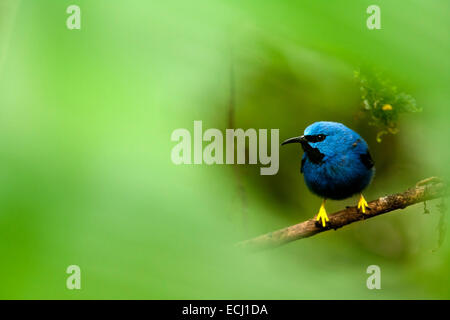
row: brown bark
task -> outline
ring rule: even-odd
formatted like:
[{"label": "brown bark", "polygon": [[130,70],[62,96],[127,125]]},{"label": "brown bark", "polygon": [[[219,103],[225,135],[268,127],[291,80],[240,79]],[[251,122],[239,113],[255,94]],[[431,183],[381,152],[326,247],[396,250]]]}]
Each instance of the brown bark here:
[{"label": "brown bark", "polygon": [[320,223],[314,218],[276,231],[265,234],[249,240],[243,241],[237,244],[238,247],[246,248],[256,250],[276,247],[295,240],[310,237],[316,234],[333,229],[335,230],[351,223],[371,218],[392,211],[405,208],[414,204],[442,197],[448,195],[448,189],[446,184],[439,179],[432,177],[417,183],[415,187],[409,189],[404,192],[386,196],[379,198],[368,203],[369,208],[364,215],[355,207],[350,207],[330,215],[326,227],[322,227]]}]

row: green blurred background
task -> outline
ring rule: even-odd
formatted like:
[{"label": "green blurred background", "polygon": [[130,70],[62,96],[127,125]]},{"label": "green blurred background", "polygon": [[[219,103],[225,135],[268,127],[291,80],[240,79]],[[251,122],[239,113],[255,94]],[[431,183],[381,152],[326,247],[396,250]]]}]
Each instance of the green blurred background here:
[{"label": "green blurred background", "polygon": [[[421,204],[258,254],[250,254],[233,249],[234,242],[311,218],[317,211],[322,200],[308,192],[299,171],[301,153],[299,148],[280,148],[280,172],[274,176],[259,176],[259,165],[174,165],[171,161],[171,132],[178,128],[192,129],[194,120],[203,120],[203,128],[228,128],[230,101],[234,104],[233,126],[241,128],[280,128],[280,140],[300,134],[307,125],[320,119],[342,122],[361,133],[370,146],[378,173],[365,195],[368,200],[404,190],[429,175],[449,178],[449,29],[449,1],[324,1],[222,1],[0,0],[0,298],[7,299],[242,299],[450,299],[450,241],[444,230],[450,224],[438,207],[440,200],[427,203],[428,215]],[[369,125],[370,117],[362,111],[360,96],[353,72],[363,66],[379,69],[404,91],[415,97],[422,112],[402,115],[398,121],[399,132],[376,141],[377,128]],[[73,3],[81,6],[82,30],[66,29],[66,8]],[[72,264],[80,265],[82,290],[66,290],[66,267]],[[381,290],[366,289],[366,267],[375,264],[381,267]],[[381,7],[381,30],[366,29],[367,7],[375,3]],[[356,197],[343,201],[329,201],[326,209],[331,212],[356,203]]]}]

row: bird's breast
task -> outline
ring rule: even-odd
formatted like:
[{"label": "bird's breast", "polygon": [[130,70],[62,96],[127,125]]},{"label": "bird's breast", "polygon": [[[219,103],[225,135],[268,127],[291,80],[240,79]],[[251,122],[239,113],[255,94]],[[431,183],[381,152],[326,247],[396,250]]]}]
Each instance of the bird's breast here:
[{"label": "bird's breast", "polygon": [[370,182],[374,171],[366,168],[359,159],[359,155],[347,154],[343,154],[330,157],[325,156],[321,163],[315,163],[306,157],[303,167],[303,172],[305,181],[309,189],[314,193],[324,198],[337,199],[343,199],[362,191]]}]

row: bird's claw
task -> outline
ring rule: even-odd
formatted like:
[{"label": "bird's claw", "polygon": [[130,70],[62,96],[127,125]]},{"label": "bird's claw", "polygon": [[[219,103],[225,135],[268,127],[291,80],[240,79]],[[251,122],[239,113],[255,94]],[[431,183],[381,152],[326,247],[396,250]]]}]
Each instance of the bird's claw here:
[{"label": "bird's claw", "polygon": [[320,208],[319,212],[316,219],[317,221],[321,222],[322,226],[325,227],[327,221],[328,223],[329,219],[326,212],[324,205],[324,203],[323,202]]},{"label": "bird's claw", "polygon": [[370,207],[369,207],[367,202],[361,193],[360,198],[357,206],[358,210],[359,210],[364,214],[366,213],[366,209],[369,209],[370,211]]}]

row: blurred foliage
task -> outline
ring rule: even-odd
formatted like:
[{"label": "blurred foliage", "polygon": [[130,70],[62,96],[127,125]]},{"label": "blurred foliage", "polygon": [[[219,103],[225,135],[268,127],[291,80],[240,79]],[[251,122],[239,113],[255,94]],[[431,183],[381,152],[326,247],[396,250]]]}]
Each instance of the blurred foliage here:
[{"label": "blurred foliage", "polygon": [[[360,133],[368,143],[376,164],[376,177],[364,194],[368,200],[406,189],[427,176],[450,177],[449,116],[450,85],[448,0],[381,1],[382,30],[366,29],[366,8],[373,3],[365,0],[333,1],[238,1],[199,0],[147,1],[76,0],[82,11],[82,29],[69,31],[65,25],[66,9],[74,0],[21,0],[14,20],[10,10],[0,11],[0,43],[4,59],[0,69],[0,262],[0,297],[34,299],[152,298],[157,299],[302,299],[386,299],[449,298],[450,238],[436,228],[448,229],[449,219],[441,219],[434,200],[426,203],[430,214],[424,214],[422,204],[323,234],[256,255],[249,255],[232,250],[234,242],[313,217],[322,201],[307,190],[300,172],[301,147],[291,146],[279,149],[280,170],[276,176],[259,176],[259,165],[179,165],[171,163],[171,133],[178,128],[192,129],[194,120],[203,120],[203,128],[227,128],[230,96],[230,61],[234,61],[235,123],[236,128],[279,128],[281,140],[302,133],[305,127],[316,120],[340,121]],[[401,133],[383,136],[383,143],[375,143],[379,127],[369,126],[365,117],[359,117],[361,97],[352,71],[366,65],[381,71],[420,102],[422,114],[402,113],[395,124]],[[82,291],[69,291],[65,286],[67,265],[79,264],[82,274]],[[373,264],[381,266],[383,290],[368,290],[366,268]],[[326,202],[330,213],[357,202],[353,199]],[[5,0],[1,3],[19,4],[17,0]],[[395,99],[387,102],[396,110]]]},{"label": "blurred foliage", "polygon": [[377,141],[381,143],[381,135],[389,133],[394,134],[398,132],[398,123],[400,114],[405,113],[411,113],[423,111],[417,107],[416,100],[410,95],[403,92],[399,92],[398,88],[389,80],[379,72],[375,72],[371,74],[365,74],[360,71],[356,71],[355,76],[359,82],[360,89],[363,108],[370,114],[371,118],[370,124],[379,128],[380,130],[377,135]]}]

